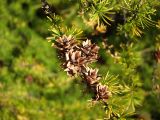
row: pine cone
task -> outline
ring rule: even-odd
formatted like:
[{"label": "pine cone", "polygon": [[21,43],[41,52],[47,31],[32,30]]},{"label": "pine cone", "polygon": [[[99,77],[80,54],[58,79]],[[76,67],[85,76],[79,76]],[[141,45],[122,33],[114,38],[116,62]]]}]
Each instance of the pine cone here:
[{"label": "pine cone", "polygon": [[66,59],[64,60],[66,60],[63,65],[65,69],[65,72],[66,70],[68,74],[73,76],[78,73],[81,73],[81,69],[84,65],[85,67],[86,62],[87,62],[85,58],[84,56],[83,58],[81,51],[74,51],[72,48],[70,51],[66,53]]},{"label": "pine cone", "polygon": [[94,69],[87,67],[88,68],[83,68],[82,73],[83,71],[83,73],[82,77],[85,82],[86,82],[88,87],[90,90],[91,91],[94,93],[93,99],[97,101],[98,100],[105,100],[109,98],[110,94],[110,92],[108,90],[106,85],[102,85],[100,82],[99,84],[100,76],[98,76],[98,69]]},{"label": "pine cone", "polygon": [[96,90],[96,98],[94,99],[99,100],[104,100],[108,99],[111,93],[109,92],[106,85],[102,85],[100,82],[98,85],[97,83]]},{"label": "pine cone", "polygon": [[65,53],[66,52],[73,48],[77,45],[75,40],[72,36],[68,36],[68,37],[64,35],[63,36],[58,38],[55,42],[54,47],[58,49],[60,51]]},{"label": "pine cone", "polygon": [[98,83],[98,82],[100,78],[98,75],[98,69],[94,69],[87,67],[85,71],[83,71],[83,77],[86,82],[89,86],[91,86]]},{"label": "pine cone", "polygon": [[98,59],[98,55],[99,47],[97,45],[93,44],[92,44],[90,40],[87,40],[83,42],[81,47],[80,47],[82,51],[85,55],[87,57],[88,61],[92,61],[90,62],[97,60]]}]

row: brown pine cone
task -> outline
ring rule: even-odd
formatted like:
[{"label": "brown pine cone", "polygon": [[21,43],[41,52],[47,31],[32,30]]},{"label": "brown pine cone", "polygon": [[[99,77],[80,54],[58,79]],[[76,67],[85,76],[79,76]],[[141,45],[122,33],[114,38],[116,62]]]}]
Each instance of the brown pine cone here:
[{"label": "brown pine cone", "polygon": [[72,36],[68,36],[68,38],[66,35],[62,35],[64,36],[57,38],[59,39],[56,39],[54,46],[56,48],[62,52],[66,53],[64,52],[68,51],[77,45],[75,40]]}]

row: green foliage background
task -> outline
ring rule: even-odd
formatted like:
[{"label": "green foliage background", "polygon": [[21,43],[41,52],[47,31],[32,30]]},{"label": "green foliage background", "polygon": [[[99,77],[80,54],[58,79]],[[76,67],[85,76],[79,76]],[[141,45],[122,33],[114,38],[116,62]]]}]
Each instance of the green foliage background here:
[{"label": "green foliage background", "polygon": [[[89,102],[90,96],[83,91],[83,87],[79,84],[79,80],[73,78],[69,78],[61,68],[57,56],[56,52],[46,40],[50,33],[47,29],[50,26],[49,21],[41,10],[41,4],[39,0],[0,0],[0,73],[0,120],[90,120],[101,119],[105,117],[104,108],[99,106],[99,104],[91,107]],[[152,81],[154,61],[152,56],[155,44],[155,35],[153,38],[153,34],[157,34],[159,31],[153,27],[152,27],[144,31],[145,35],[135,40],[138,43],[133,47],[124,48],[121,61],[125,61],[128,65],[132,65],[129,70],[126,64],[115,64],[113,58],[108,54],[106,54],[104,49],[101,49],[100,54],[102,56],[101,60],[94,66],[98,66],[102,75],[105,76],[109,70],[110,74],[119,75],[119,79],[128,79],[134,77],[134,80],[138,79],[135,75],[131,76],[133,66],[134,69],[134,64],[138,64],[137,71],[140,77],[142,89],[135,93],[133,97],[140,96],[142,95],[140,106],[137,106],[136,113],[140,116],[144,117],[145,120],[160,120],[160,104],[159,100],[152,90]],[[70,7],[70,10],[77,9],[77,3],[73,0],[68,1],[54,0],[49,0],[55,7],[55,12],[66,12],[65,9]],[[91,28],[87,27],[82,23],[81,24],[82,28],[85,32],[86,35],[90,37],[101,46],[101,38],[96,36],[91,36]],[[114,30],[112,34],[107,33],[108,38],[110,43],[116,46],[120,43],[120,39],[125,39],[121,37],[115,37]],[[74,19],[75,12],[73,11],[68,19],[66,19],[65,24],[70,24],[71,20],[76,23],[78,23],[80,19]],[[154,19],[157,20],[160,18],[159,12]],[[129,53],[134,53],[131,57]],[[121,99],[125,103],[121,97],[116,99]],[[149,47],[149,52],[147,51]],[[129,97],[131,97],[129,93]]]}]

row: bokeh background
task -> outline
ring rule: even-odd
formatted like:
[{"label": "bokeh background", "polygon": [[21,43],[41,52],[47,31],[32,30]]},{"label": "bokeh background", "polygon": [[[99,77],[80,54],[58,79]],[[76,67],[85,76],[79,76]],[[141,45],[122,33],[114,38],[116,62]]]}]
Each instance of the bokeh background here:
[{"label": "bokeh background", "polygon": [[[58,60],[56,51],[46,39],[51,34],[48,30],[50,23],[41,9],[41,5],[40,0],[0,0],[0,120],[94,120],[105,116],[103,108],[98,105],[91,107],[88,101],[91,98],[83,92],[83,87],[79,84],[79,80],[75,80],[74,78],[69,78],[63,70],[61,69],[59,60]],[[145,51],[141,60],[141,66],[137,68],[140,72],[144,90],[147,91],[146,94],[152,91],[152,80],[154,61],[152,50],[153,50],[155,41],[151,36],[159,31],[152,28],[146,31],[146,35],[140,39],[144,42],[140,42],[138,48],[141,49],[149,48],[149,51]],[[137,108],[137,112],[147,120],[160,120],[160,105],[159,98],[155,95],[148,94],[145,98],[143,104]],[[104,49],[99,53],[103,56],[97,64],[100,69],[100,73],[104,75],[109,71],[114,74],[121,74],[123,77],[123,71],[114,64],[112,58],[108,55],[106,55]],[[60,10],[65,10],[68,6],[72,10],[77,8],[74,2],[75,1],[49,0],[54,6],[55,12],[60,12]],[[112,32],[108,32],[107,34],[112,44],[113,40]],[[90,31],[86,26],[82,25],[90,37],[94,38],[94,36],[90,36]],[[74,18],[74,13],[72,13],[69,21]],[[155,19],[159,18],[158,14]]]}]

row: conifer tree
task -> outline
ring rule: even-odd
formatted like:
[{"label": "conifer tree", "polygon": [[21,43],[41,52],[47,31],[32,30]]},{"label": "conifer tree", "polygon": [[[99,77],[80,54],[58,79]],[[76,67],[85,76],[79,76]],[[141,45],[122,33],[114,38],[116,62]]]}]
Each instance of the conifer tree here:
[{"label": "conifer tree", "polygon": [[[142,64],[145,54],[150,52],[154,53],[154,57],[150,57],[152,58],[156,67],[152,67],[153,75],[152,73],[153,91],[157,96],[159,93],[159,83],[160,79],[159,72],[160,50],[160,40],[159,33],[157,32],[160,27],[160,23],[155,16],[159,14],[160,2],[159,0],[85,0],[80,0],[74,1],[72,5],[67,8],[61,8],[62,10],[57,13],[53,10],[51,5],[46,0],[42,0],[42,8],[51,22],[52,24],[50,28],[51,34],[53,35],[47,38],[52,44],[53,47],[57,49],[59,59],[62,63],[62,66],[69,76],[74,77],[80,76],[83,86],[86,86],[88,93],[92,95],[91,102],[97,104],[99,103],[103,106],[105,114],[105,119],[121,119],[119,120],[139,118],[141,117],[136,112],[136,107],[142,105],[147,93],[148,94],[152,94],[152,92],[146,91],[144,87],[143,75],[139,73],[143,68]],[[156,31],[153,36],[153,46],[146,48],[143,44],[142,38],[145,38],[149,32],[148,32],[152,27]],[[104,68],[92,67],[91,63],[103,60],[103,57],[110,60],[109,64]],[[99,72],[101,68],[105,70],[111,66],[117,67],[116,72],[106,70],[106,76],[101,76]],[[98,55],[100,49],[103,56]],[[74,11],[71,9],[74,5]],[[137,45],[141,43],[141,46]]]}]

